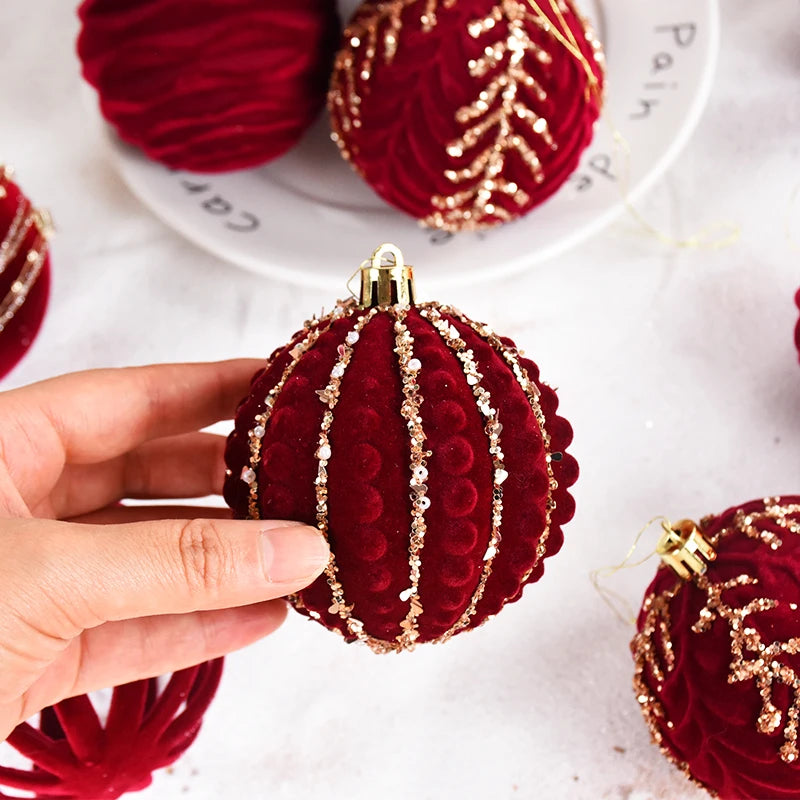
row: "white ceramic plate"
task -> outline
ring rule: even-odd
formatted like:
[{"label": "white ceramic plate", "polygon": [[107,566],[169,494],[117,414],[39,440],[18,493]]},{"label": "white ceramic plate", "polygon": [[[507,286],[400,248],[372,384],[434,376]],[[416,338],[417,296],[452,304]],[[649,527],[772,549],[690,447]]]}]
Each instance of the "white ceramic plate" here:
[{"label": "white ceramic plate", "polygon": [[[205,249],[250,270],[301,284],[341,291],[343,274],[356,267],[381,241],[398,243],[409,262],[424,270],[427,291],[436,291],[457,275],[462,283],[509,275],[562,252],[605,226],[624,209],[624,183],[629,200],[635,200],[662,174],[679,153],[695,127],[710,90],[718,50],[719,22],[716,0],[585,0],[581,3],[605,45],[608,64],[607,122],[599,121],[592,144],[583,155],[579,169],[554,197],[518,222],[481,234],[446,235],[420,228],[415,221],[385,204],[352,172],[328,137],[328,117],[324,113],[300,144],[284,157],[263,168],[209,177],[171,171],[148,160],[107,133],[115,161],[133,192],[168,224]],[[612,125],[617,127],[629,145],[629,158],[613,142]],[[345,1],[343,14],[355,4]]]}]

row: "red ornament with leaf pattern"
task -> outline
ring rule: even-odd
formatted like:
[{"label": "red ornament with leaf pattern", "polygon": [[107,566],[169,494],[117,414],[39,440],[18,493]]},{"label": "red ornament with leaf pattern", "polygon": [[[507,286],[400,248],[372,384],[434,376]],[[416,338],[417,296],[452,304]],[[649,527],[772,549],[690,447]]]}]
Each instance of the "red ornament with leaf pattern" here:
[{"label": "red ornament with leaf pattern", "polygon": [[382,303],[360,306],[354,300],[338,304],[329,315],[309,321],[254,377],[249,396],[241,403],[227,448],[225,497],[237,517],[295,519],[317,526],[329,540],[334,555],[324,575],[294,598],[294,607],[351,641],[362,640],[378,652],[409,650],[417,643],[442,641],[478,625],[520,597],[524,586],[542,577],[545,558],[561,549],[563,524],[573,517],[574,504],[567,488],[577,479],[577,462],[564,451],[573,437],[569,423],[557,415],[557,394],[540,380],[537,365],[521,356],[512,343],[446,305],[402,303],[389,292]]},{"label": "red ornament with leaf pattern", "polygon": [[333,135],[343,155],[384,200],[432,227],[450,231],[487,228],[520,217],[551,196],[576,168],[581,153],[589,143],[602,103],[604,64],[601,48],[591,29],[569,1],[559,0],[384,0],[362,4],[348,25],[334,67],[328,99]]},{"label": "red ornament with leaf pattern", "polygon": [[715,554],[703,573],[680,578],[667,566],[662,566],[646,593],[632,647],[636,667],[634,689],[651,734],[666,756],[694,781],[720,798],[788,800],[800,796],[800,569],[800,497],[783,496],[750,502],[703,520],[698,530]]}]

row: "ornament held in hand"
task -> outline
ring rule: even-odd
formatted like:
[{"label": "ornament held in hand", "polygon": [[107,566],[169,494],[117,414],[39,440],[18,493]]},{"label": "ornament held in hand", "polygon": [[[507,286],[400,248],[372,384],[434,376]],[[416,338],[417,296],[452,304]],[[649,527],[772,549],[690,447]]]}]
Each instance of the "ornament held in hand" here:
[{"label": "ornament held in hand", "polygon": [[292,599],[295,608],[353,641],[362,640],[379,652],[409,650],[417,643],[442,641],[478,625],[520,596],[524,585],[542,577],[544,558],[560,550],[563,526],[573,515],[574,503],[567,490],[577,477],[577,462],[564,452],[573,435],[569,424],[556,414],[557,394],[539,379],[537,366],[520,355],[513,343],[450,307],[436,302],[416,304],[410,270],[396,247],[384,244],[362,268],[361,301],[340,302],[330,314],[310,320],[253,380],[249,396],[240,404],[226,454],[228,470],[224,496],[237,517],[295,519],[318,526],[331,543],[333,556],[324,575]]}]

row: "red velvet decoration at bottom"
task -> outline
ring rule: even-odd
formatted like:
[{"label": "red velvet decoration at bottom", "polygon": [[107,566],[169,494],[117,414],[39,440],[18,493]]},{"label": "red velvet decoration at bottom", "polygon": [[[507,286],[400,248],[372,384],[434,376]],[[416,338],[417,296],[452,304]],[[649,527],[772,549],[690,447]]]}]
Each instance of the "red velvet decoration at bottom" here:
[{"label": "red velvet decoration at bottom", "polygon": [[632,645],[637,664],[635,691],[656,742],[687,775],[722,798],[789,800],[800,797],[800,759],[795,741],[800,713],[800,530],[800,497],[785,497],[751,502],[705,521],[701,531],[718,552],[705,575],[685,583],[669,568],[662,565],[649,589],[638,621],[639,633]]},{"label": "red velvet decoration at bottom", "polygon": [[[127,792],[140,790],[151,784],[153,772],[174,762],[191,744],[199,732],[203,716],[216,691],[221,677],[223,660],[217,659],[173,674],[163,691],[158,690],[158,679],[142,680],[114,689],[107,720],[103,726],[90,699],[85,695],[65,700],[42,711],[38,728],[26,723],[19,725],[8,738],[8,743],[34,763],[32,771],[0,767],[0,786],[32,792],[39,798],[60,798],[70,800],[113,800]],[[0,798],[10,798],[7,794],[0,793]]]},{"label": "red velvet decoration at bottom", "polygon": [[2,308],[7,298],[11,298],[11,290],[29,264],[26,259],[30,251],[42,243],[40,232],[30,220],[34,210],[17,185],[4,178],[2,165],[0,167],[0,241],[8,244],[0,254],[0,338],[0,379],[9,372],[19,361],[30,347],[40,327],[47,306],[50,283],[50,268],[48,256],[22,304],[4,326]]}]

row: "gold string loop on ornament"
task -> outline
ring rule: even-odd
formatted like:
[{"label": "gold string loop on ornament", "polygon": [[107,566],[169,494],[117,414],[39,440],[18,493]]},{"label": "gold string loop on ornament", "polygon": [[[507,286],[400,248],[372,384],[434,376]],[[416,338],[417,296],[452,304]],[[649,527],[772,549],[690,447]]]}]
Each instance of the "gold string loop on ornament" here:
[{"label": "gold string loop on ornament", "polygon": [[671,529],[671,523],[665,516],[659,515],[649,520],[639,531],[623,560],[618,564],[599,568],[591,571],[588,575],[593,586],[603,601],[624,624],[636,625],[636,616],[631,605],[622,595],[602,583],[622,570],[636,568],[642,565],[658,553],[656,547],[644,557],[635,562],[631,561],[642,539],[653,524],[660,522],[662,529]]}]

